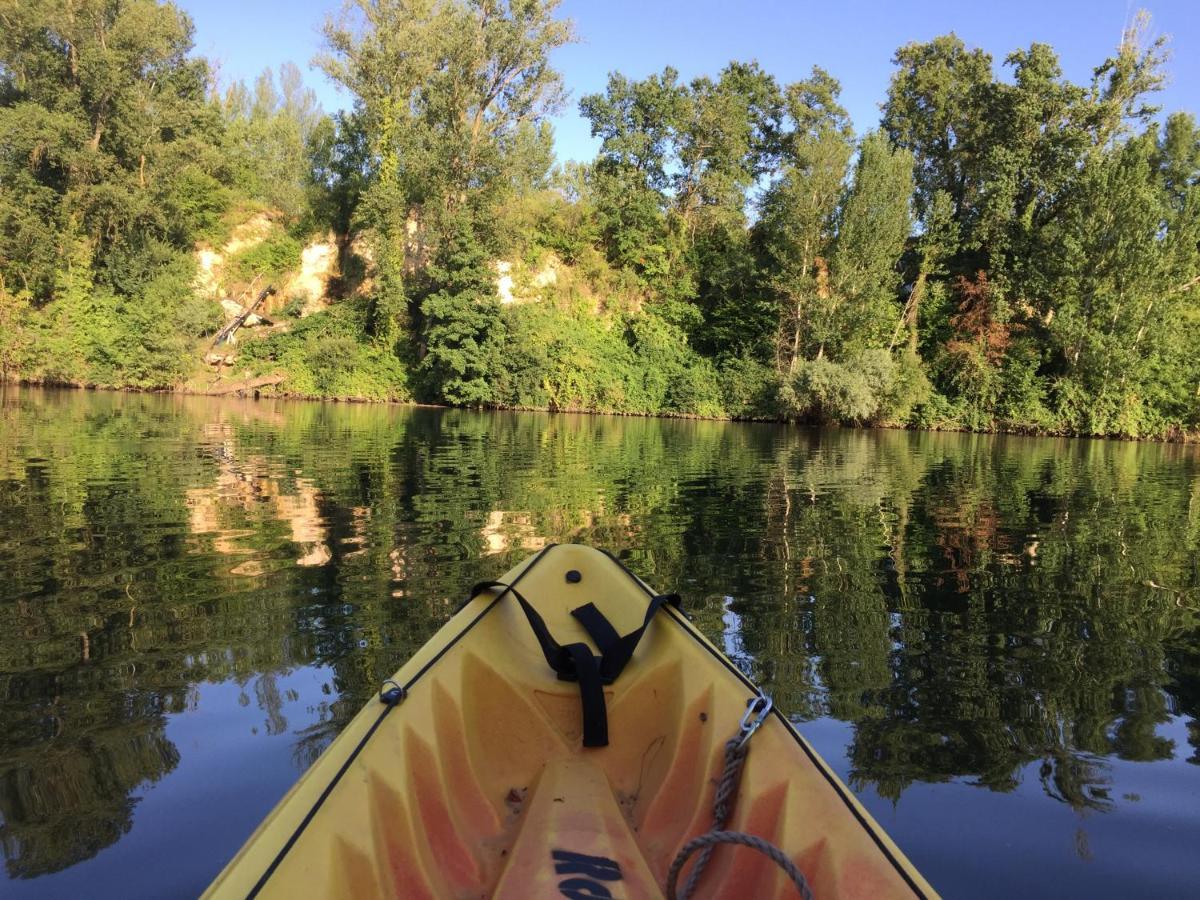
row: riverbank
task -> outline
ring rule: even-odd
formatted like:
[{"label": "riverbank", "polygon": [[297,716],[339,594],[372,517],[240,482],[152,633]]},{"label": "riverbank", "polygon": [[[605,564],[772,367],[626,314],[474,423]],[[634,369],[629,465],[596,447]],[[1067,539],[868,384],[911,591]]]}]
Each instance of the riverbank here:
[{"label": "riverbank", "polygon": [[919,425],[882,421],[867,423],[830,422],[782,415],[768,416],[707,415],[672,411],[652,412],[636,412],[580,407],[548,407],[508,405],[489,405],[478,407],[458,407],[444,404],[348,395],[321,395],[280,389],[287,376],[275,374],[206,384],[193,382],[164,388],[147,388],[133,385],[115,386],[16,378],[0,379],[0,384],[69,390],[213,397],[229,397],[346,404],[388,405],[414,408],[487,410],[517,412],[542,412],[597,416],[786,424],[859,429],[880,429],[937,433],[987,434],[1053,438],[1096,439],[1148,443],[1177,444],[1200,444],[1200,430],[1192,431],[1173,429],[1160,436],[1136,436],[1125,434],[1097,434],[1041,428],[1031,424],[1007,423],[990,428],[972,428],[950,421]]}]

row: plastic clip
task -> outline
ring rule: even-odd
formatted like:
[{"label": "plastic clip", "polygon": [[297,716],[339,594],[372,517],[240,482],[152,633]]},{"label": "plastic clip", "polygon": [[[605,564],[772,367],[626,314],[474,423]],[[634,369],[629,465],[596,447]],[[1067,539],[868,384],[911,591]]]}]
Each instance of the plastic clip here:
[{"label": "plastic clip", "polygon": [[[386,705],[391,706],[397,705],[406,698],[407,692],[405,688],[392,679],[384,680],[379,696],[379,700]],[[390,689],[387,685],[391,685]]]}]

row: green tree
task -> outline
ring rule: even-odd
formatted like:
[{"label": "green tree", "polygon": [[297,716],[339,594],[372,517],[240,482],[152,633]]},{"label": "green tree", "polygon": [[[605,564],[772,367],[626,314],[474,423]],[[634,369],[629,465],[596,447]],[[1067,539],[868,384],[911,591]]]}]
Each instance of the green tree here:
[{"label": "green tree", "polygon": [[509,152],[523,123],[537,122],[561,103],[561,79],[548,62],[549,52],[573,40],[572,23],[555,18],[556,0],[467,0],[439,3],[424,0],[351,0],[340,20],[329,20],[325,29],[329,52],[319,60],[326,73],[350,91],[375,164],[374,178],[382,188],[398,189],[402,217],[417,207],[428,218],[477,202],[472,195],[500,190],[511,156]]},{"label": "green tree", "polygon": [[192,301],[190,253],[195,238],[215,226],[227,202],[219,111],[207,100],[208,66],[190,55],[192,24],[176,7],[149,0],[112,3],[93,0],[10,2],[0,7],[0,184],[0,277],[38,306],[44,341],[24,374],[89,383],[158,386],[175,382],[184,374],[183,345],[212,325]]},{"label": "green tree", "polygon": [[891,148],[884,134],[872,131],[859,145],[852,181],[838,210],[835,241],[830,255],[831,289],[837,300],[829,312],[830,323],[825,330],[837,354],[851,354],[882,346],[897,315],[901,281],[900,260],[912,229],[913,157],[908,151]]},{"label": "green tree", "polygon": [[1200,228],[1195,184],[1188,187],[1181,205],[1163,175],[1164,148],[1152,130],[1088,162],[1079,187],[1055,234],[1060,239],[1054,276],[1056,295],[1049,331],[1061,371],[1057,389],[1061,414],[1078,430],[1099,434],[1160,432],[1169,421],[1195,421],[1195,401],[1193,397],[1195,317],[1187,312],[1196,306],[1199,285],[1197,252]]},{"label": "green tree", "polygon": [[923,219],[932,207],[934,195],[941,190],[950,198],[957,220],[970,221],[981,191],[982,156],[987,147],[989,120],[984,113],[992,87],[992,61],[990,55],[979,49],[969,49],[953,32],[926,43],[912,43],[898,49],[893,60],[898,70],[893,74],[883,111],[882,126],[894,143],[913,152],[916,165],[916,205]]},{"label": "green tree", "polygon": [[[539,146],[529,129],[537,128],[543,150],[546,140],[539,123],[562,102],[561,78],[547,61],[552,50],[573,40],[573,24],[555,17],[558,0],[348,0],[339,19],[329,19],[324,30],[329,51],[318,61],[329,76],[349,90],[356,102],[352,125],[361,130],[368,170],[354,221],[370,230],[386,296],[379,298],[376,333],[392,334],[399,323],[398,300],[407,298],[407,327],[431,355],[427,367],[438,395],[475,405],[489,399],[473,363],[455,355],[478,334],[469,305],[482,296],[480,268],[473,259],[482,244],[492,242],[497,202],[531,170],[532,147]],[[438,271],[420,272],[433,259],[439,260]],[[477,311],[487,322],[499,321],[485,310]]]},{"label": "green tree", "polygon": [[226,122],[226,151],[236,174],[237,184],[242,195],[259,199],[295,218],[307,211],[309,186],[313,169],[312,152],[319,128],[324,140],[331,126],[326,124],[315,94],[303,85],[303,77],[296,64],[288,62],[279,67],[277,88],[275,74],[268,68],[258,77],[251,92],[241,81],[228,88],[221,102]]},{"label": "green tree", "polygon": [[[592,193],[608,257],[616,267],[630,270],[650,285],[662,285],[671,281],[683,248],[679,234],[671,232],[667,216],[673,138],[687,104],[687,88],[678,82],[678,72],[669,67],[636,83],[616,72],[609,75],[605,93],[585,96],[580,103],[581,114],[590,121],[592,135],[602,141],[592,174]],[[690,294],[690,284],[676,289],[676,294]]]},{"label": "green tree", "polygon": [[432,398],[456,405],[480,406],[494,401],[494,387],[504,335],[493,275],[488,266],[483,249],[476,239],[466,217],[443,245],[428,272],[432,288],[421,304],[425,325],[424,340],[425,356],[421,364]]},{"label": "green tree", "polygon": [[852,130],[847,114],[837,100],[841,85],[824,71],[815,67],[811,77],[786,88],[786,112],[791,126],[782,138],[783,168],[762,198],[756,234],[770,270],[770,285],[778,297],[778,310],[775,355],[778,370],[793,374],[801,361],[821,355],[828,334],[818,334],[813,325],[824,318],[833,303],[828,264],[835,240],[839,202],[853,146]]}]

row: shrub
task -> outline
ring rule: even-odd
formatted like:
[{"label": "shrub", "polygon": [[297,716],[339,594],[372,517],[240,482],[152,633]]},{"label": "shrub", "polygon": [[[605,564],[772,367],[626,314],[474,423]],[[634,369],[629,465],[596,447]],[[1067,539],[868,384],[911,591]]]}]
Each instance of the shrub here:
[{"label": "shrub", "polygon": [[891,421],[898,424],[907,424],[911,422],[914,412],[929,402],[933,393],[932,385],[925,372],[925,368],[918,354],[910,350],[904,350],[895,361],[895,371],[893,385],[884,408],[884,414]]},{"label": "shrub", "polygon": [[879,408],[878,399],[861,371],[854,370],[824,358],[800,362],[792,379],[795,409],[800,414],[839,422],[859,422],[871,419]]},{"label": "shrub", "polygon": [[365,301],[357,300],[342,303],[297,322],[289,332],[276,333],[262,339],[248,338],[238,351],[239,362],[248,374],[259,375],[280,372],[288,376],[283,388],[299,394],[361,399],[403,401],[412,399],[408,371],[394,353],[376,343],[367,343],[362,340],[363,324],[366,317]]},{"label": "shrub", "polygon": [[785,399],[795,414],[850,424],[860,424],[880,421],[886,417],[906,419],[914,406],[929,399],[929,386],[917,360],[904,356],[899,364],[886,349],[874,349],[861,352],[842,364],[825,358],[801,362],[792,378]]},{"label": "shrub", "polygon": [[648,411],[717,416],[724,414],[719,378],[712,362],[699,356],[689,344],[683,329],[653,313],[629,316],[627,328],[628,339],[637,357],[637,366],[641,371]]},{"label": "shrub", "polygon": [[719,377],[724,408],[729,415],[738,418],[772,418],[779,415],[783,407],[780,397],[780,379],[772,367],[748,356],[729,357],[722,361],[719,368]]},{"label": "shrub", "polygon": [[261,273],[267,283],[299,265],[302,249],[301,242],[283,229],[273,232],[262,241],[241,251],[228,261],[227,270],[229,277],[235,281],[248,282]]}]

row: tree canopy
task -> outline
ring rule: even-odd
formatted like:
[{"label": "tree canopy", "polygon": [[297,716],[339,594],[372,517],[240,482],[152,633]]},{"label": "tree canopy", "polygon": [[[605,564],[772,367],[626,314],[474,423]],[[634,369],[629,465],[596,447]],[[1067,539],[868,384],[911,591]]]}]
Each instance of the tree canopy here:
[{"label": "tree canopy", "polygon": [[556,164],[550,116],[568,101],[554,53],[577,38],[555,0],[349,0],[327,20],[318,67],[350,94],[349,109],[326,116],[295,64],[264,72],[253,85],[220,83],[192,47],[192,23],[177,7],[159,0],[0,0],[0,363],[7,377],[117,386],[174,387],[197,377],[202,342],[219,326],[222,310],[195,290],[197,248],[216,246],[256,213],[275,223],[276,235],[242,266],[281,275],[298,268],[302,243],[332,233],[338,258],[325,309],[246,343],[237,364],[250,375],[283,370],[285,391],[441,402],[1158,437],[1194,434],[1200,422],[1200,131],[1189,113],[1162,113],[1152,102],[1166,75],[1167,51],[1140,16],[1085,84],[1066,79],[1054,49],[1038,42],[997,59],[952,34],[899,47],[878,126],[855,131],[834,74],[814,66],[808,77],[786,84],[751,59],[685,81],[671,65],[638,80],[618,72],[577,104],[601,145],[592,162]]}]

